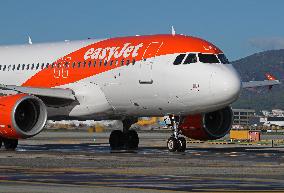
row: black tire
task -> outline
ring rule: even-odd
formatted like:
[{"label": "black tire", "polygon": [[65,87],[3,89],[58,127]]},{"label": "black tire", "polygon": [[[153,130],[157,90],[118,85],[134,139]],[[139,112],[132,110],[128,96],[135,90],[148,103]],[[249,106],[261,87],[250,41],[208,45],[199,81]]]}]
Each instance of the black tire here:
[{"label": "black tire", "polygon": [[178,145],[179,143],[177,151],[180,152],[185,152],[186,148],[186,139],[183,137],[179,137],[178,140]]},{"label": "black tire", "polygon": [[137,149],[139,144],[139,138],[137,132],[134,130],[129,130],[125,135],[126,148],[129,149]]},{"label": "black tire", "polygon": [[124,146],[125,142],[124,136],[122,131],[118,130],[113,130],[115,131],[112,131],[110,135],[109,142],[111,149],[114,150],[120,149]]},{"label": "black tire", "polygon": [[170,137],[167,142],[167,147],[170,152],[174,152],[177,151],[179,144],[178,145],[178,140],[176,138],[172,137]]},{"label": "black tire", "polygon": [[18,144],[18,139],[3,139],[4,146],[6,150],[15,150],[17,148]]}]

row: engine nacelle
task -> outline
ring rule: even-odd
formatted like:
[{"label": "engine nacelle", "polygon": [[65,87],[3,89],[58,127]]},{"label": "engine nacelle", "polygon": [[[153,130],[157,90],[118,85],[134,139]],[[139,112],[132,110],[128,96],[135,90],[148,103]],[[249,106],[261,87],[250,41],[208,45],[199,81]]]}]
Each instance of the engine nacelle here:
[{"label": "engine nacelle", "polygon": [[190,138],[200,140],[213,140],[221,138],[225,136],[230,130],[232,125],[233,119],[233,113],[230,107],[226,107],[226,108],[212,112],[204,114],[191,115],[187,116],[182,119],[180,124],[179,127],[182,132],[182,134]]},{"label": "engine nacelle", "polygon": [[0,137],[19,139],[20,138],[28,138],[33,136],[37,134],[42,131],[46,122],[47,118],[47,111],[45,105],[41,100],[36,97],[25,94],[19,94],[15,95],[4,96],[0,97]]}]

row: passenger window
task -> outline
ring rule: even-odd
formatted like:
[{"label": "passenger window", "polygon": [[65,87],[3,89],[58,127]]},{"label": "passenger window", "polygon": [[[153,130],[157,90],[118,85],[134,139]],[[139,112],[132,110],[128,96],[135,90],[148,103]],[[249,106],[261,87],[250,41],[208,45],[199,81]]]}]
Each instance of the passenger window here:
[{"label": "passenger window", "polygon": [[20,70],[21,64],[18,64],[17,70]]},{"label": "passenger window", "polygon": [[16,67],[14,66],[16,65],[13,65],[12,70],[14,71]]},{"label": "passenger window", "polygon": [[26,70],[29,70],[29,65],[31,64],[27,64],[27,66]]},{"label": "passenger window", "polygon": [[136,60],[134,58],[132,61],[133,66],[136,62]]},{"label": "passenger window", "polygon": [[122,59],[121,62],[121,66],[125,65],[124,64],[124,59]]},{"label": "passenger window", "polygon": [[39,65],[41,64],[37,63],[36,68],[37,71],[39,69]]},{"label": "passenger window", "polygon": [[127,60],[126,63],[126,65],[129,65],[130,64],[130,60]]},{"label": "passenger window", "polygon": [[72,67],[73,68],[75,68],[76,64],[77,63],[73,62]]},{"label": "passenger window", "polygon": [[80,68],[81,62],[78,62],[78,68]]},{"label": "passenger window", "polygon": [[117,65],[118,67],[118,63],[119,63],[117,59],[115,62],[116,67]]},{"label": "passenger window", "polygon": [[200,62],[205,63],[220,63],[216,55],[214,54],[204,54],[200,53],[198,54],[199,60]]},{"label": "passenger window", "polygon": [[85,69],[86,65],[86,61],[83,62],[83,66]]},{"label": "passenger window", "polygon": [[2,67],[0,64],[0,71]]},{"label": "passenger window", "polygon": [[100,60],[99,65],[100,68],[102,65],[102,60]]},{"label": "passenger window", "polygon": [[92,62],[90,60],[88,66],[90,68],[92,64]]},{"label": "passenger window", "polygon": [[25,64],[22,65],[22,70],[26,69],[25,68]]},{"label": "passenger window", "polygon": [[42,62],[41,69],[44,69],[45,64],[43,63]]},{"label": "passenger window", "polygon": [[104,62],[104,66],[107,66],[108,61],[106,59]]},{"label": "passenger window", "polygon": [[4,72],[6,69],[6,65],[4,65],[3,70]]},{"label": "passenger window", "polygon": [[32,63],[31,70],[33,70],[35,66],[34,67],[34,63],[33,65]]},{"label": "passenger window", "polygon": [[111,60],[109,65],[112,66],[113,62],[113,60]]},{"label": "passenger window", "polygon": [[173,63],[174,65],[178,65],[182,63],[183,60],[186,55],[187,54],[181,54],[179,55],[178,55]]},{"label": "passenger window", "polygon": [[46,66],[47,69],[49,67],[49,63],[47,63]]},{"label": "passenger window", "polygon": [[185,64],[196,63],[197,62],[197,58],[196,54],[188,54],[188,55],[185,60],[183,64]]},{"label": "passenger window", "polygon": [[94,60],[94,62],[93,66],[96,67],[96,60]]}]

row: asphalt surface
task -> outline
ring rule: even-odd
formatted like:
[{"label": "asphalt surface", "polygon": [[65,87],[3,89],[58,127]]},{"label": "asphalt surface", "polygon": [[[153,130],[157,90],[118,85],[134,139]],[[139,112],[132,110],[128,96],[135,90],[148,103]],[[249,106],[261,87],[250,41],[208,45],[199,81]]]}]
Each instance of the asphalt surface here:
[{"label": "asphalt surface", "polygon": [[0,192],[26,192],[30,193],[41,192],[66,192],[70,193],[85,192],[169,192],[284,192],[284,147],[256,146],[242,146],[234,144],[211,144],[205,143],[189,144],[185,153],[169,153],[165,146],[169,133],[140,133],[140,148],[136,151],[125,151],[111,152],[108,143],[108,133],[93,134],[85,132],[44,132],[33,138],[20,141],[20,144],[15,152],[6,151],[2,149],[0,153]]}]

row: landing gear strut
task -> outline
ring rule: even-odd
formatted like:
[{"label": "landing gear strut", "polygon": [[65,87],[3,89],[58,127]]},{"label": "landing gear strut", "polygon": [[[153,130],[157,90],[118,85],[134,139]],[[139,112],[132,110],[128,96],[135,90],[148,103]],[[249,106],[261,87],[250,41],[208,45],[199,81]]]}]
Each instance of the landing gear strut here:
[{"label": "landing gear strut", "polygon": [[124,149],[129,150],[138,149],[139,139],[137,132],[134,130],[129,130],[132,124],[136,123],[139,120],[136,118],[127,118],[129,119],[125,119],[122,121],[123,125],[123,131],[119,130],[115,130],[111,132],[109,140],[109,143],[112,150],[122,150]]},{"label": "landing gear strut", "polygon": [[172,129],[173,133],[171,137],[168,139],[167,144],[168,150],[171,152],[176,152],[174,151],[180,152],[184,152],[186,149],[186,139],[183,137],[179,137],[180,133],[181,134],[179,129],[178,126],[178,125],[180,121],[180,117],[174,116],[169,116],[170,120],[170,125]]},{"label": "landing gear strut", "polygon": [[3,143],[5,148],[7,150],[15,150],[17,147],[18,143],[18,139],[14,139],[0,138],[0,149]]}]

